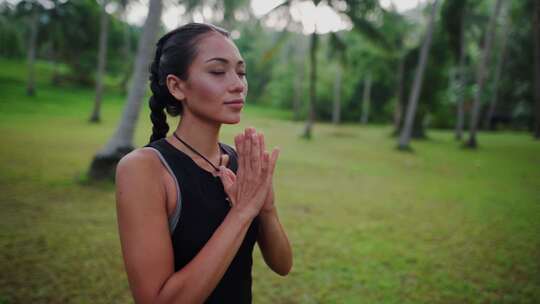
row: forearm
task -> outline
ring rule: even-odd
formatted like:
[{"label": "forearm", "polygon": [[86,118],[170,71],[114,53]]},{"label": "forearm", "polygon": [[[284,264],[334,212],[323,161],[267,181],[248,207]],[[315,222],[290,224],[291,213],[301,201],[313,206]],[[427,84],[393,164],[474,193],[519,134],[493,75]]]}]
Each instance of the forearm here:
[{"label": "forearm", "polygon": [[290,244],[286,234],[280,222],[277,213],[277,211],[274,206],[271,211],[267,211],[259,215],[260,224],[258,238],[258,243],[266,263],[272,270],[281,275],[286,275],[292,267],[292,252]]},{"label": "forearm", "polygon": [[207,243],[195,257],[195,258],[179,271],[173,274],[165,283],[159,293],[157,303],[199,303],[203,302],[215,288],[223,276],[237,252],[246,234],[252,219],[237,212],[232,209]]}]

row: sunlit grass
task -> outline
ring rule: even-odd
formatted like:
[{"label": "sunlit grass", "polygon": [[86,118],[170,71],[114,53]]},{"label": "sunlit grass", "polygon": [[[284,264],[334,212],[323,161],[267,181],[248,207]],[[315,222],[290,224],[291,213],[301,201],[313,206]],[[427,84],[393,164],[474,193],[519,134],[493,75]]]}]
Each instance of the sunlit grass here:
[{"label": "sunlit grass", "polygon": [[[275,110],[270,118],[265,115],[268,111],[247,105],[241,125],[223,127],[223,141],[230,143],[234,134],[250,124],[265,132],[271,145],[279,145],[282,150],[275,181],[280,216],[294,246],[294,269],[285,279],[271,273],[256,250],[254,261],[254,303],[536,303],[540,297],[540,144],[528,135],[516,133],[480,134],[480,150],[474,151],[461,149],[450,132],[430,131],[430,141],[412,142],[416,153],[399,153],[388,128],[376,127],[315,125],[313,141],[299,140],[303,125],[284,120],[289,115]],[[92,89],[53,87],[47,81],[48,66],[41,69],[37,98],[25,97],[23,70],[19,64],[2,61],[6,68],[0,74],[0,130],[2,137],[0,162],[0,303],[130,303],[131,299],[123,267],[117,233],[113,184],[88,185],[82,181],[92,158],[114,131],[125,98],[116,93],[108,95],[103,105],[103,123],[95,126],[87,122],[93,99]],[[136,133],[136,145],[145,145],[150,134],[148,111],[145,104]]]}]

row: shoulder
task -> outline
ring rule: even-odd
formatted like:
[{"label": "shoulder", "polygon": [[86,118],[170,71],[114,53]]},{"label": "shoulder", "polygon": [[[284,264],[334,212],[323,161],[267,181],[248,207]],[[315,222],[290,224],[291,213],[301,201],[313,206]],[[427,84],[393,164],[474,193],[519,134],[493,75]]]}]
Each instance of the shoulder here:
[{"label": "shoulder", "polygon": [[138,148],[127,154],[121,158],[117,166],[117,173],[131,172],[135,171],[137,172],[150,170],[151,172],[153,168],[158,168],[159,161],[155,153],[151,149],[147,148]]},{"label": "shoulder", "polygon": [[220,142],[220,144],[222,147],[227,153],[227,154],[232,155],[232,156],[237,157],[237,153],[235,149],[231,146],[227,144]]},{"label": "shoulder", "polygon": [[166,201],[166,190],[161,167],[160,162],[155,152],[150,149],[144,148],[139,148],[126,155],[119,161],[116,171],[116,200],[119,214],[124,218],[130,214],[141,212],[148,214],[160,214],[164,209]]},{"label": "shoulder", "polygon": [[148,148],[140,148],[132,151],[121,158],[116,167],[116,178],[115,176],[116,187],[118,191],[124,190],[128,190],[131,192],[138,192],[144,189],[147,190],[153,190],[161,192],[163,186],[160,182],[162,178],[161,166],[159,158],[155,152]]}]

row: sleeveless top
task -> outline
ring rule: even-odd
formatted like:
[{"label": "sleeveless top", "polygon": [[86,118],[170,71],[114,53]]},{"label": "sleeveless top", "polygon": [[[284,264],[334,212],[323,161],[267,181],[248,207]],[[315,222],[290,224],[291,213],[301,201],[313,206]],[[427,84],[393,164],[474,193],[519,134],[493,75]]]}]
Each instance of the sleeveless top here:
[{"label": "sleeveless top", "polygon": [[[199,166],[186,154],[175,147],[163,138],[146,145],[154,150],[175,181],[177,193],[176,207],[173,214],[169,219],[169,224],[174,254],[174,266],[176,272],[192,260],[207,242],[224,219],[230,209],[221,180]],[[256,217],[251,224],[243,241],[236,254],[221,280],[207,299],[205,303],[252,303],[252,274],[252,253],[257,236],[259,222]],[[219,146],[222,152],[228,154],[229,160],[227,167],[236,173],[238,165],[236,152],[233,148],[220,142]]]}]

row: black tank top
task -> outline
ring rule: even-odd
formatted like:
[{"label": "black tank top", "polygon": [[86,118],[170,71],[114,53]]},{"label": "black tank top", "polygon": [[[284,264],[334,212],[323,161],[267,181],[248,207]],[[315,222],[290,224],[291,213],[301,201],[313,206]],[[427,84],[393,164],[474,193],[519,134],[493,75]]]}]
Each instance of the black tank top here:
[{"label": "black tank top", "polygon": [[[223,186],[219,177],[215,177],[209,172],[201,168],[186,154],[175,147],[163,138],[145,146],[155,149],[163,164],[176,180],[178,197],[175,211],[169,222],[174,253],[174,263],[175,271],[179,270],[192,260],[207,242],[224,219],[230,209]],[[237,253],[220,281],[205,303],[251,303],[252,297],[251,287],[252,283],[252,254],[258,231],[258,218],[254,219]],[[229,156],[229,162],[227,167],[236,173],[238,164],[237,155],[233,148],[225,144],[219,143],[221,150]]]}]

